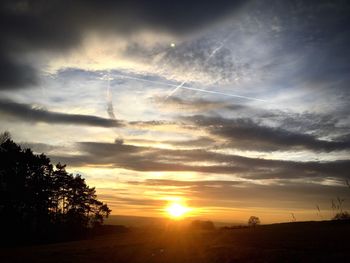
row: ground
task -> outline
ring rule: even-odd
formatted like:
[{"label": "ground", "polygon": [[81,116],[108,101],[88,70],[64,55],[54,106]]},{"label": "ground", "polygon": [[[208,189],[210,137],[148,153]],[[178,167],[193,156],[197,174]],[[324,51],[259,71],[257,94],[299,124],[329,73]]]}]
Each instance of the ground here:
[{"label": "ground", "polygon": [[35,246],[4,248],[0,249],[1,262],[109,262],[126,262],[130,263],[137,262],[164,262],[168,263],[175,262],[183,263],[210,262],[224,263],[233,262],[347,262],[350,251],[350,223],[322,222],[309,222],[307,223],[295,223],[260,226],[252,228],[217,229],[212,231],[192,230],[171,226],[165,229],[150,228],[132,229],[126,233],[109,234],[86,240]]}]

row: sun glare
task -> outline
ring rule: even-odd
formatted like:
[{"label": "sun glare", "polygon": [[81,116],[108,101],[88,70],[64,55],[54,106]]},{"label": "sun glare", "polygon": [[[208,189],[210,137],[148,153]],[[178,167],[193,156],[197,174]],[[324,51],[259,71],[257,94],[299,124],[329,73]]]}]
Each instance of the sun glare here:
[{"label": "sun glare", "polygon": [[178,203],[171,203],[166,209],[166,211],[171,218],[173,218],[178,219],[183,217],[190,209],[182,204]]}]

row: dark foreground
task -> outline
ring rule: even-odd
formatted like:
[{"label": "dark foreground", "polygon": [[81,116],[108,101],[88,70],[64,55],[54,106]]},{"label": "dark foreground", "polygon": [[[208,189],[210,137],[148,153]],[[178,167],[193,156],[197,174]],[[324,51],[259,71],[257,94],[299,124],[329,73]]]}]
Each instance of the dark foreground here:
[{"label": "dark foreground", "polygon": [[134,229],[127,233],[112,234],[101,236],[89,240],[16,248],[0,248],[0,262],[90,262],[126,262],[130,263],[137,262],[177,262],[181,263],[214,262],[220,263],[235,262],[350,262],[350,223],[320,222],[294,223],[261,226],[254,229],[245,228],[239,229],[223,229],[212,231],[206,231],[175,229],[174,226],[164,230],[146,229]]}]

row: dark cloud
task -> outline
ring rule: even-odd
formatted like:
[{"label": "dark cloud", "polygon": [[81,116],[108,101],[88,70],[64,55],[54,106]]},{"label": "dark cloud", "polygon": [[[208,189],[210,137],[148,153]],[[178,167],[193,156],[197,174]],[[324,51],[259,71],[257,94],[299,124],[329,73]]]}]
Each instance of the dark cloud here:
[{"label": "dark cloud", "polygon": [[312,161],[308,162],[286,161],[244,157],[236,155],[225,154],[213,152],[201,149],[183,150],[175,150],[146,147],[123,144],[88,142],[83,142],[78,144],[78,150],[83,154],[71,156],[52,156],[55,161],[60,161],[74,166],[95,165],[105,165],[137,171],[189,171],[216,174],[231,174],[235,176],[253,179],[261,179],[312,178],[316,179],[329,178],[335,178],[342,180],[349,177],[348,171],[350,168],[350,160],[343,160],[324,162]]},{"label": "dark cloud", "polygon": [[183,118],[183,119],[189,121],[198,127],[205,129],[214,135],[219,136],[227,140],[228,146],[241,149],[245,149],[265,151],[305,149],[316,151],[325,151],[327,152],[339,150],[350,150],[350,141],[331,141],[321,140],[314,136],[306,133],[300,133],[294,132],[278,127],[271,127],[258,124],[248,118],[234,119],[228,119],[220,117],[209,117],[201,115]]},{"label": "dark cloud", "polygon": [[61,113],[49,111],[41,108],[36,108],[31,105],[18,103],[12,101],[0,99],[0,113],[5,114],[5,116],[11,116],[21,120],[21,121],[38,122],[43,122],[53,124],[63,124],[82,125],[102,127],[118,127],[122,126],[122,123],[116,120],[112,120],[90,115],[71,114],[65,113]]},{"label": "dark cloud", "polygon": [[31,86],[37,83],[37,74],[35,69],[30,65],[16,61],[18,59],[14,59],[9,56],[5,54],[0,54],[0,90],[18,89]]}]

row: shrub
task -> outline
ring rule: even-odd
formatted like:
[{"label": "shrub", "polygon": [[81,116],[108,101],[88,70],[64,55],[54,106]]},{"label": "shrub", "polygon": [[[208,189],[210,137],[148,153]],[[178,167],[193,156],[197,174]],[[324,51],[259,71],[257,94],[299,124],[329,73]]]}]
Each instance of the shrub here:
[{"label": "shrub", "polygon": [[344,212],[340,212],[335,215],[332,219],[333,220],[350,220],[350,214],[346,211],[342,211]]}]

